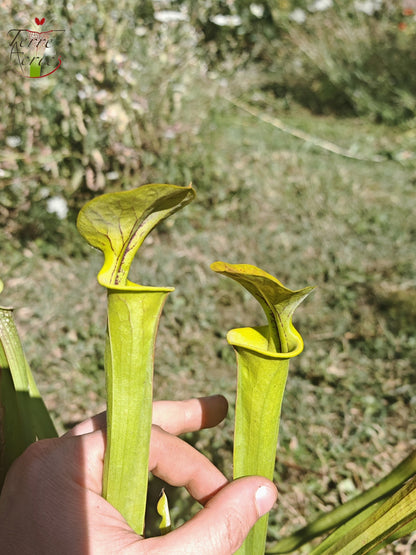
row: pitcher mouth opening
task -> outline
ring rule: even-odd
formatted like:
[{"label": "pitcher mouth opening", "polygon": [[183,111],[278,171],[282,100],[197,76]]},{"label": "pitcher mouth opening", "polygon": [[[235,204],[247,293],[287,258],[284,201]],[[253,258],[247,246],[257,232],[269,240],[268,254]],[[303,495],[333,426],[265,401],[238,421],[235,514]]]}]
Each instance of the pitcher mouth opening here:
[{"label": "pitcher mouth opening", "polygon": [[280,352],[269,349],[269,326],[261,326],[259,327],[250,327],[238,328],[230,330],[227,335],[227,342],[236,348],[241,348],[262,356],[275,359],[286,359],[293,358],[298,355],[303,351],[304,346],[302,338],[296,330],[292,328],[290,337],[288,338],[289,348],[289,352]]},{"label": "pitcher mouth opening", "polygon": [[175,287],[164,287],[150,286],[138,284],[129,281],[124,285],[110,284],[99,283],[107,289],[109,293],[113,292],[118,293],[122,292],[143,293],[169,293],[174,291]]}]

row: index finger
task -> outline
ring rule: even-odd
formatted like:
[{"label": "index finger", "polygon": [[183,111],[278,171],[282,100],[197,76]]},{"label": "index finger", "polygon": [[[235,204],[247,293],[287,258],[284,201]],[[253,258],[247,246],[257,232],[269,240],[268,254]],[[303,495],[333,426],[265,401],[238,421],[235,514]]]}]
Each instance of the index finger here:
[{"label": "index finger", "polygon": [[228,410],[228,404],[226,399],[221,395],[214,395],[212,396],[204,397],[181,401],[155,401],[153,404],[153,423],[170,433],[176,435],[189,432],[192,432],[206,428],[214,427],[225,418]]},{"label": "index finger", "polygon": [[[170,433],[176,435],[212,427],[216,425],[223,420],[227,413],[228,407],[227,400],[221,395],[214,395],[212,396],[204,397],[180,401],[155,401],[153,404],[153,415],[152,419],[153,423]],[[97,430],[102,430],[106,428],[106,411],[87,419],[75,426],[64,435],[67,436],[77,436],[93,432]]]}]

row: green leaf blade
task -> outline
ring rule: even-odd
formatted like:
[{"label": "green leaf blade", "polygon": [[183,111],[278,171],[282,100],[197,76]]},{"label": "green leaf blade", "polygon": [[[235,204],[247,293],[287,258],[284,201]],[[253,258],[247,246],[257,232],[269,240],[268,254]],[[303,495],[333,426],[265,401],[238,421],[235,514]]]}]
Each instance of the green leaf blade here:
[{"label": "green leaf blade", "polygon": [[342,525],[346,523],[350,524],[354,518],[358,523],[363,520],[362,515],[368,510],[370,515],[376,507],[376,503],[395,492],[408,480],[416,474],[416,450],[413,450],[407,457],[388,474],[370,488],[357,496],[329,512],[324,512],[314,520],[292,534],[281,539],[269,549],[267,553],[290,553],[316,538],[335,529],[337,530],[329,536],[315,549],[314,554],[319,555],[324,552],[327,546],[331,545],[342,531]]},{"label": "green leaf blade", "polygon": [[411,478],[397,491],[366,518],[355,527],[344,525],[345,534],[326,550],[321,555],[349,555],[353,553],[357,555],[376,553],[382,545],[387,545],[391,539],[397,539],[401,529],[407,533],[416,529],[416,475]]},{"label": "green leaf blade", "polygon": [[16,326],[14,322],[12,309],[0,307],[0,489],[10,465],[32,443],[39,439],[58,436],[52,420],[37,388],[32,374],[24,354]]}]

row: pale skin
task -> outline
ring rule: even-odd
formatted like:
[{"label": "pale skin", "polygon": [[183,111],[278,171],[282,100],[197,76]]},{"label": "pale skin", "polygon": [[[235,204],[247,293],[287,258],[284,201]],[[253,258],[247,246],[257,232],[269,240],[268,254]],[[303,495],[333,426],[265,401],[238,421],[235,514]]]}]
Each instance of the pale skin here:
[{"label": "pale skin", "polygon": [[277,497],[277,491],[273,483],[262,477],[251,476],[228,482],[224,475],[206,458],[176,435],[215,426],[226,416],[227,401],[220,395],[185,401],[158,401],[153,404],[153,422],[149,466],[152,473],[172,485],[186,487],[191,496],[203,505],[201,511],[184,525],[161,537],[144,539],[132,530],[118,511],[102,498],[101,489],[105,443],[105,413],[86,420],[60,438],[40,441],[30,446],[14,464],[7,475],[0,499],[0,552],[9,555],[41,554],[48,555],[112,555],[168,554],[229,555],[237,550],[258,518],[270,510]]}]

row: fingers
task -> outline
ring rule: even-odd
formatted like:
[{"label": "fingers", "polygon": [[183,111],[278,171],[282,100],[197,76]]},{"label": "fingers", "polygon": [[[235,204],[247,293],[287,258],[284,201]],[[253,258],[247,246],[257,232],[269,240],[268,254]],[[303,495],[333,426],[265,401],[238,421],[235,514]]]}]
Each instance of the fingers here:
[{"label": "fingers", "polygon": [[[244,477],[229,484],[219,491],[193,519],[174,531],[160,538],[152,538],[137,544],[135,553],[159,554],[186,553],[198,553],[198,555],[231,555],[241,546],[250,529],[260,517],[271,509],[277,497],[277,490],[273,483],[264,478],[258,477]],[[183,551],[179,550],[182,545]]]},{"label": "fingers", "polygon": [[102,485],[104,456],[106,445],[106,435],[104,429],[96,429],[95,431],[74,436],[65,436],[59,440],[59,449],[55,449],[51,454],[49,458],[49,463],[56,473],[59,469],[60,475],[69,477],[75,482],[98,495],[102,495]]},{"label": "fingers", "polygon": [[91,417],[76,425],[62,437],[74,436],[78,436],[86,434],[99,430],[104,430],[106,427],[106,411],[104,411],[92,417]]},{"label": "fingers", "polygon": [[225,398],[221,395],[212,396],[182,401],[155,401],[153,404],[153,423],[159,426],[169,433],[177,435],[182,433],[191,432],[215,426],[225,418],[228,408],[228,404]]},{"label": "fingers", "polygon": [[[201,429],[213,427],[223,420],[227,413],[228,408],[228,404],[225,398],[221,394],[212,396],[182,401],[155,401],[153,404],[153,423],[159,426],[170,433],[177,435],[184,433],[196,431]],[[106,425],[106,411],[87,419],[76,426],[66,433],[65,436],[76,436],[90,433],[98,430],[105,429]]]},{"label": "fingers", "polygon": [[184,486],[193,498],[203,504],[227,483],[227,479],[207,458],[181,439],[164,431],[154,425],[152,429],[149,463],[149,469],[152,473],[171,485],[176,486]]},{"label": "fingers", "polygon": [[[227,483],[226,478],[207,458],[181,439],[166,432],[157,426],[152,426],[149,460],[149,470],[154,474],[174,486],[184,486],[194,498],[204,504],[216,491]],[[56,463],[56,468],[60,468],[62,472],[71,475],[74,480],[95,493],[102,495],[102,482],[103,464],[106,440],[105,431],[100,429],[93,432],[76,436],[68,436],[60,440],[60,449],[53,455],[60,458]]]},{"label": "fingers", "polygon": [[[205,457],[182,440],[154,426],[152,430],[150,458],[150,470],[165,481],[175,486],[185,486],[191,495],[205,506],[195,517],[181,527],[165,536],[143,540],[137,537],[127,526],[122,518],[118,521],[115,513],[111,513],[113,531],[118,529],[120,545],[125,544],[126,548],[124,552],[138,555],[142,553],[164,555],[195,553],[199,555],[231,555],[241,546],[250,529],[260,517],[270,510],[278,494],[273,483],[264,478],[255,476],[242,478],[228,484],[226,478]],[[94,433],[68,439],[67,443],[77,444],[84,458],[84,471],[87,476],[87,484],[78,478],[75,483],[80,483],[95,493],[101,494],[102,462],[105,446],[105,433],[99,430]],[[71,465],[68,474],[73,474],[80,465]],[[72,448],[67,453],[69,461]],[[93,470],[97,463],[99,470]]]}]

